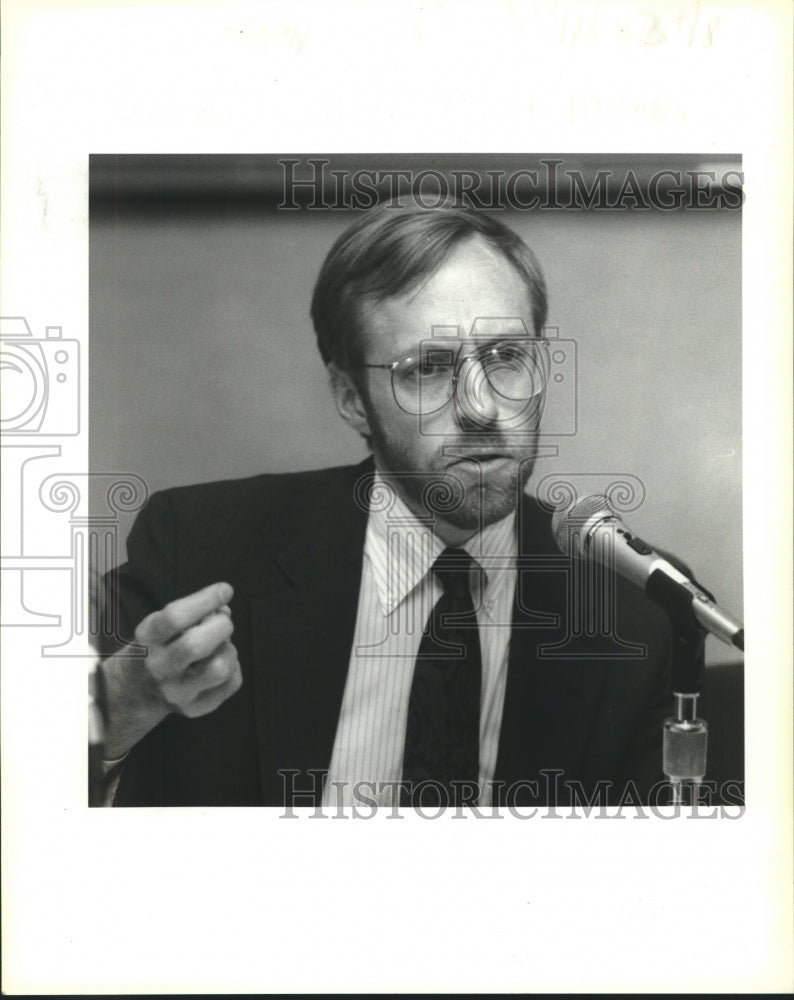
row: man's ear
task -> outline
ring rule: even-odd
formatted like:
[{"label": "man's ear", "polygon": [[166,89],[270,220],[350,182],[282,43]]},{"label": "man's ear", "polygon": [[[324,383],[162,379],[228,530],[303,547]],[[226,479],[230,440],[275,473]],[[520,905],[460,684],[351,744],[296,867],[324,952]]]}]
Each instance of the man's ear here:
[{"label": "man's ear", "polygon": [[366,410],[361,395],[350,374],[341,369],[332,362],[327,365],[332,391],[338,412],[345,421],[349,425],[362,436],[366,438],[371,437],[370,426]]}]

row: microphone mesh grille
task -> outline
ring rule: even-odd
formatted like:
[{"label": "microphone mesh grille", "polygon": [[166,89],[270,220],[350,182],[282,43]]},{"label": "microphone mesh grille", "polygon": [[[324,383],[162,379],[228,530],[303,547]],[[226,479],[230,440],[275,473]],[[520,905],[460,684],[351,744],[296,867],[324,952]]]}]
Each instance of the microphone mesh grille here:
[{"label": "microphone mesh grille", "polygon": [[609,502],[604,495],[591,495],[580,499],[568,508],[557,510],[552,519],[552,532],[557,544],[563,551],[567,551],[567,540],[570,533],[578,528],[580,528],[595,515],[600,513],[611,516],[612,512]]}]

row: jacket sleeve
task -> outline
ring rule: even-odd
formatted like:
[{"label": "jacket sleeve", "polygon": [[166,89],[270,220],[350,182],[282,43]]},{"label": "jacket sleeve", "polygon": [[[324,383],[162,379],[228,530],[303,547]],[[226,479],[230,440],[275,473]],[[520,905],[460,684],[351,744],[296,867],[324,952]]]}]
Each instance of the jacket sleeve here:
[{"label": "jacket sleeve", "polygon": [[104,580],[103,626],[99,650],[103,658],[112,655],[124,646],[134,641],[135,629],[147,615],[163,607],[175,596],[177,543],[176,526],[171,503],[167,493],[154,493],[137,517],[127,539],[127,561],[107,573]]}]

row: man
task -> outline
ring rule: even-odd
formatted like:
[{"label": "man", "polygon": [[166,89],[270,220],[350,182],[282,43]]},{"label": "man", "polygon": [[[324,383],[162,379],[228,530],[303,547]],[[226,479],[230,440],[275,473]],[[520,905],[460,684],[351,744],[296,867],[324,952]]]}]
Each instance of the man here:
[{"label": "man", "polygon": [[[552,541],[548,514],[525,491],[537,449],[549,374],[545,341],[546,289],[537,260],[516,234],[495,219],[456,205],[431,210],[382,206],[364,215],[333,246],[317,280],[311,312],[339,414],[370,445],[372,458],[360,466],[175,489],[153,496],[129,535],[128,562],[117,572],[109,605],[118,615],[118,633],[138,644],[107,649],[104,667],[110,722],[109,755],[121,760],[117,804],[278,805],[287,802],[365,802],[480,806],[503,802],[553,803],[603,793],[612,801],[645,799],[661,773],[661,724],[670,709],[667,680],[670,638],[667,622],[636,588],[609,577],[592,593],[579,594],[579,578]],[[608,626],[593,634],[575,624],[574,605],[583,598],[609,610]]]}]

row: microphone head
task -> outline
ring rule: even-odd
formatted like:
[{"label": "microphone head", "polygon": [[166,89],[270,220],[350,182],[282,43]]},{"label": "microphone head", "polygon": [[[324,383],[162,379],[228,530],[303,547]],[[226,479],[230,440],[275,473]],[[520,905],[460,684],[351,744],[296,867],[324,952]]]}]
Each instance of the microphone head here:
[{"label": "microphone head", "polygon": [[553,515],[551,528],[555,542],[563,554],[568,555],[581,556],[583,541],[590,527],[602,520],[616,516],[605,495],[591,495],[576,500],[571,506],[558,508]]}]

